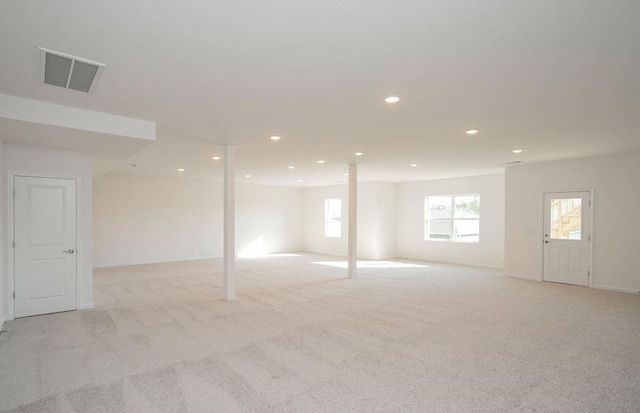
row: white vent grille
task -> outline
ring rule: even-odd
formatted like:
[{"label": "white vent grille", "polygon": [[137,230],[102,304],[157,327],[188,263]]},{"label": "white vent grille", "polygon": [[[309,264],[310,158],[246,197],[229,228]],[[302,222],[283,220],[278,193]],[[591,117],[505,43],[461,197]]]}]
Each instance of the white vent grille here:
[{"label": "white vent grille", "polygon": [[40,48],[41,53],[42,79],[45,84],[52,85],[75,90],[87,93],[91,93],[95,87],[98,78],[105,65],[101,63],[96,62],[70,55],[42,48]]}]

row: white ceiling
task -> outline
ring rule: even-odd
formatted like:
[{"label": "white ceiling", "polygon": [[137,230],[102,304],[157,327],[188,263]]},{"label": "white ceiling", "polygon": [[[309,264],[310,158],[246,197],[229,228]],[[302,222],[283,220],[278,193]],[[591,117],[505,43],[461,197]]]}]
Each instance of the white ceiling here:
[{"label": "white ceiling", "polygon": [[[112,159],[115,172],[175,176],[177,167],[185,167],[183,176],[214,180],[222,168],[209,158],[225,143],[237,145],[238,181],[285,185],[320,185],[346,181],[346,164],[356,161],[361,165],[359,178],[366,181],[405,181],[501,172],[505,162],[520,160],[524,162],[583,157],[640,150],[640,1],[596,2],[349,2],[186,2],[44,2],[0,1],[0,92],[13,95],[157,122],[157,141],[129,159]],[[39,46],[107,64],[92,95],[44,85],[40,80]],[[389,95],[399,95],[402,100],[393,107],[382,100]],[[274,132],[284,138],[275,144],[267,138]],[[481,129],[474,138],[464,134],[465,129]],[[351,154],[358,149],[366,153],[359,160]],[[516,146],[525,149],[519,156],[510,152]]]}]

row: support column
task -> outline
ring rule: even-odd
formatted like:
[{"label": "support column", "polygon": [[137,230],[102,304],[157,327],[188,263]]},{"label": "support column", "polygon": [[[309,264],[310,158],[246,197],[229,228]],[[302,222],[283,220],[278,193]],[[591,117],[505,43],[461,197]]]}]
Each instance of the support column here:
[{"label": "support column", "polygon": [[224,277],[223,290],[224,300],[234,300],[236,295],[235,290],[235,147],[225,144],[224,153],[224,220],[223,263],[223,273]]},{"label": "support column", "polygon": [[349,182],[348,213],[348,278],[353,279],[357,278],[357,164],[349,164]]}]

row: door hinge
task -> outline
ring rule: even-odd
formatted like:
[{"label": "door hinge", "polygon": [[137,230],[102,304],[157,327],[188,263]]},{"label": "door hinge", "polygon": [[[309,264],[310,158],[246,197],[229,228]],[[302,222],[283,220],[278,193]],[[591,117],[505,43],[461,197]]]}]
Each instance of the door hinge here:
[{"label": "door hinge", "polygon": [[590,277],[590,271],[588,271],[588,277]]},{"label": "door hinge", "polygon": [[13,298],[15,301],[15,292],[13,292]]},{"label": "door hinge", "polygon": [[588,239],[589,243],[591,241],[591,237],[589,234]]},{"label": "door hinge", "polygon": [[15,188],[13,188],[12,191],[12,195],[15,199],[16,192]]},{"label": "door hinge", "polygon": [[15,248],[15,241],[16,240],[12,241],[12,248],[16,249]]}]

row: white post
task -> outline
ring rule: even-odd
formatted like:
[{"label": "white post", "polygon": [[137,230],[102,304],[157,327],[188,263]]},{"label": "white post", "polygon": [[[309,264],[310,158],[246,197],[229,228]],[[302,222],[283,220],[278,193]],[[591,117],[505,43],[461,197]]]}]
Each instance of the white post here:
[{"label": "white post", "polygon": [[357,164],[349,164],[349,189],[348,216],[348,278],[353,279],[357,278]]},{"label": "white post", "polygon": [[235,147],[229,145],[225,145],[224,152],[224,226],[223,269],[224,281],[223,288],[224,300],[235,300],[235,292]]}]

